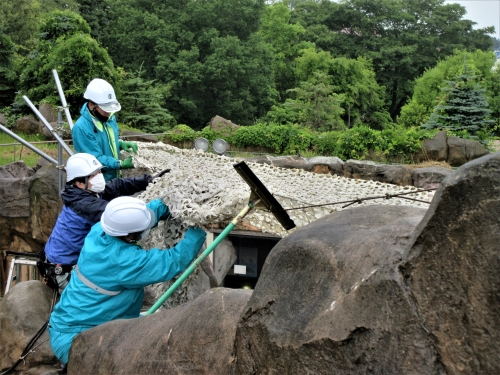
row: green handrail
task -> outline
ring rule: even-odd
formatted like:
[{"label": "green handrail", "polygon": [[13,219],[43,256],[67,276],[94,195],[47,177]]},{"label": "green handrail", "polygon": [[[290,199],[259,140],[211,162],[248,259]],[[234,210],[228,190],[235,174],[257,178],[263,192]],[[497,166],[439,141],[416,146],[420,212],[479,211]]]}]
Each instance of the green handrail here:
[{"label": "green handrail", "polygon": [[231,222],[211,244],[207,248],[181,275],[161,297],[157,301],[148,311],[141,315],[149,315],[155,312],[173,293],[190,275],[196,268],[217,246],[232,230],[235,226],[251,209],[255,207],[254,203],[249,203]]}]

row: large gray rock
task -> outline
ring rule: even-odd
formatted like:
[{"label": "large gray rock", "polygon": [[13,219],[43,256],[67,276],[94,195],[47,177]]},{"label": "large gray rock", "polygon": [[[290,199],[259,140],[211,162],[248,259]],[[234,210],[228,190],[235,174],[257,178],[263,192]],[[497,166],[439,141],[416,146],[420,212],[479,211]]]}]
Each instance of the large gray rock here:
[{"label": "large gray rock", "polygon": [[[39,243],[46,243],[51,233],[57,219],[59,213],[62,208],[62,201],[59,195],[58,188],[58,169],[52,164],[49,164],[39,169],[34,176],[30,179],[29,192],[30,201],[29,212],[29,216],[31,231],[31,237]],[[65,176],[63,173],[63,181],[65,181]]]},{"label": "large gray rock", "polygon": [[413,184],[413,174],[411,170],[403,165],[397,165],[377,164],[372,161],[347,160],[344,165],[344,176],[350,178],[378,181],[402,186],[408,186]]},{"label": "large gray rock", "polygon": [[335,213],[303,227],[280,241],[268,256],[261,275],[238,326],[236,340],[237,366],[241,374],[426,374],[440,374],[441,368],[432,338],[422,325],[411,300],[407,298],[403,283],[395,268],[409,245],[416,227],[425,213],[425,209],[391,206],[365,206]]},{"label": "large gray rock", "polygon": [[[53,291],[41,281],[27,281],[16,284],[3,298],[0,302],[0,354],[0,372],[12,366],[19,358],[28,343],[48,319],[53,296]],[[37,341],[36,345],[41,344],[25,358],[26,363],[21,363],[17,366],[17,370],[26,372],[30,369],[53,365],[58,362],[50,347],[48,332],[46,330]]]},{"label": "large gray rock", "polygon": [[447,142],[449,153],[447,161],[450,165],[455,166],[460,166],[470,161],[485,155],[489,153],[488,152],[483,145],[476,141],[467,139],[463,139],[456,137],[452,136],[447,138]]},{"label": "large gray rock", "polygon": [[426,189],[431,188],[436,188],[440,186],[442,181],[449,175],[454,171],[448,168],[440,167],[427,167],[425,168],[417,168],[413,170],[413,186],[420,188]]},{"label": "large gray rock", "polygon": [[419,230],[417,239],[409,254],[411,259],[401,266],[423,324],[434,339],[441,360],[448,374],[500,374],[500,263],[500,195],[500,153],[495,153],[470,162],[458,169],[443,181],[443,185],[437,192]]},{"label": "large gray rock", "polygon": [[0,179],[7,178],[24,178],[33,176],[35,174],[35,170],[33,168],[26,166],[25,162],[21,160],[6,165],[0,166]]},{"label": "large gray rock", "polygon": [[142,142],[157,143],[159,139],[155,136],[149,135],[144,135],[143,133],[129,130],[124,130],[120,132],[121,138],[129,141],[136,142]]},{"label": "large gray rock", "polygon": [[[26,173],[32,176],[16,178],[0,178],[0,206],[4,209],[0,210],[0,248],[24,252],[37,252],[47,240],[52,230],[62,205],[58,192],[58,170],[51,164],[46,164],[37,170],[35,174],[26,170]],[[23,174],[22,168],[5,166],[3,171],[16,170]]]},{"label": "large gray rock", "polygon": [[32,134],[42,134],[42,130],[43,126],[33,117],[28,115],[29,116],[24,116],[18,119],[13,126],[11,130],[15,133]]},{"label": "large gray rock", "polygon": [[104,374],[126,375],[133,374],[216,374],[220,375],[235,374],[234,339],[238,320],[252,291],[217,288],[209,291],[192,302],[166,311],[161,311],[146,317],[130,320],[119,320],[110,322],[79,334],[75,339],[71,349],[68,370],[69,374],[95,375]]},{"label": "large gray rock", "polygon": [[277,167],[301,169],[318,173],[325,173],[339,175],[343,175],[343,169],[344,163],[339,157],[324,157],[320,156],[307,159],[300,156],[261,156],[247,159],[245,160],[256,163],[272,165]]},{"label": "large gray rock", "polygon": [[422,161],[426,161],[430,160],[437,161],[446,161],[448,158],[448,154],[447,135],[446,131],[439,131],[433,138],[424,140],[421,153],[417,157]]}]

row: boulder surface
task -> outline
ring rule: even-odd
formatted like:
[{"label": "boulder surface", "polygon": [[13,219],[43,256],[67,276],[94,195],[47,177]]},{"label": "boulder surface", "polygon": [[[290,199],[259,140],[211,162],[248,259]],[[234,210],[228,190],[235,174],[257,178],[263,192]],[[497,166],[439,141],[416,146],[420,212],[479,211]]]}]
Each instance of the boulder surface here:
[{"label": "boulder surface", "polygon": [[416,241],[409,253],[409,259],[401,267],[419,314],[426,328],[434,338],[439,355],[448,374],[500,374],[500,368],[500,255],[500,153],[488,155],[465,164],[444,180],[421,224]]},{"label": "boulder surface", "polygon": [[425,209],[397,206],[366,206],[338,212],[318,220],[298,230],[278,243],[268,257],[261,275],[238,326],[236,338],[236,350],[239,373],[244,374],[411,374],[439,374],[441,367],[431,338],[422,326],[411,301],[407,298],[404,287],[394,265],[399,263],[412,238],[413,232],[425,213]]},{"label": "boulder surface", "polygon": [[[0,302],[0,354],[0,372],[12,366],[19,358],[28,343],[48,319],[52,303],[53,293],[51,289],[43,283],[39,281],[32,280],[16,284],[4,297]],[[40,367],[47,369],[58,363],[57,359],[52,351],[48,340],[49,336],[47,329],[35,343],[36,349],[25,357],[26,362],[18,365],[16,370],[21,371]]]},{"label": "boulder surface", "polygon": [[169,310],[160,311],[154,314],[136,319],[113,321],[79,334],[75,339],[71,348],[68,374],[116,374],[216,374],[220,375],[235,374],[234,339],[238,320],[250,296],[251,291],[221,288],[216,288],[210,290],[192,302]]}]

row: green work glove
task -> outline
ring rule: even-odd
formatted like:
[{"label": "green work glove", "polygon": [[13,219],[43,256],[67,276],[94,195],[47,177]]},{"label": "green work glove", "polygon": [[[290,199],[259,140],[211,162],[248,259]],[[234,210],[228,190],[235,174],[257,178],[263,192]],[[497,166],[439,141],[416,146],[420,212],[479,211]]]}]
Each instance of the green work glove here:
[{"label": "green work glove", "polygon": [[122,161],[120,161],[120,168],[123,169],[130,169],[135,168],[132,161],[132,157],[129,157]]},{"label": "green work glove", "polygon": [[129,142],[121,140],[119,141],[120,149],[125,151],[128,152],[133,152],[136,154],[137,154],[138,148],[137,144],[134,142]]}]

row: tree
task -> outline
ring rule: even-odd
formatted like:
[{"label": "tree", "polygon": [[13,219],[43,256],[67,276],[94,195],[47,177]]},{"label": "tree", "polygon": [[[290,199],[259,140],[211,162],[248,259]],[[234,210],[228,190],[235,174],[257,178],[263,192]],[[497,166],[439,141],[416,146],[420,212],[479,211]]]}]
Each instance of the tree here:
[{"label": "tree", "polygon": [[14,55],[16,51],[15,45],[7,35],[0,33],[0,108],[9,105],[13,102],[15,95],[15,80],[16,76],[14,64]]},{"label": "tree", "polygon": [[42,14],[57,10],[68,10],[77,11],[78,6],[75,0],[14,0],[16,1],[2,0],[0,8],[0,31],[3,31],[18,47],[18,52],[24,54],[34,47],[30,40],[34,35],[40,23]]},{"label": "tree", "polygon": [[477,76],[476,81],[479,82],[486,88],[494,118],[500,117],[500,94],[499,73],[491,69],[495,61],[494,54],[490,51],[485,52],[478,50],[474,52],[469,52],[457,50],[452,56],[449,56],[430,69],[426,70],[415,82],[413,96],[401,110],[401,114],[398,119],[398,123],[408,127],[419,126],[428,121],[430,115],[441,98],[442,88],[447,86],[446,82],[461,74],[464,74],[464,60],[466,61],[470,70],[474,70]]},{"label": "tree", "polygon": [[322,132],[334,130],[341,130],[346,128],[344,122],[341,117],[344,111],[341,106],[344,97],[333,92],[334,88],[329,82],[329,78],[326,74],[319,72],[314,72],[315,84],[310,81],[302,82],[299,87],[289,90],[295,99],[288,99],[282,104],[273,107],[265,117],[272,122],[285,122],[297,123],[311,129]]},{"label": "tree", "polygon": [[103,36],[107,33],[107,27],[109,20],[108,14],[110,9],[110,6],[107,0],[77,0],[79,5],[79,13],[85,20],[91,29],[91,35],[95,40],[101,41]]},{"label": "tree", "polygon": [[412,92],[414,79],[421,75],[426,69],[435,65],[439,59],[453,53],[456,48],[479,49],[486,50],[490,48],[491,40],[488,34],[494,32],[492,28],[473,30],[474,22],[463,19],[466,9],[458,4],[445,4],[443,0],[347,0],[336,5],[324,0],[318,4],[309,3],[297,6],[292,13],[292,20],[298,20],[306,29],[305,38],[324,50],[330,51],[334,57],[343,56],[354,58],[362,56],[372,61],[378,84],[386,88],[386,106],[394,120]]},{"label": "tree", "polygon": [[333,58],[329,52],[319,51],[312,48],[301,51],[301,56],[295,60],[297,80],[304,81],[316,82],[317,73],[320,72],[328,76],[328,82],[333,88],[333,92],[343,96],[342,106],[344,114],[343,118],[345,123],[349,127],[359,124],[364,124],[377,129],[383,129],[386,123],[392,122],[388,113],[384,108],[384,88],[378,85],[371,63],[364,58],[350,59],[343,57]]},{"label": "tree", "polygon": [[90,29],[81,16],[70,11],[56,11],[46,15],[41,24],[38,31],[39,37],[36,48],[24,59],[22,72],[20,77],[19,84],[21,91],[17,100],[21,102],[20,95],[26,95],[34,102],[46,101],[55,104],[59,104],[59,96],[53,79],[52,70],[56,69],[60,77],[68,104],[73,112],[78,111],[83,101],[83,93],[89,81],[97,77],[104,79],[115,85],[119,82],[120,76],[114,67],[113,63],[106,50],[97,43],[89,34]]},{"label": "tree", "polygon": [[278,3],[273,5],[267,6],[261,18],[260,28],[258,32],[264,42],[268,43],[271,47],[273,54],[273,69],[276,86],[281,98],[285,99],[287,90],[296,87],[299,81],[296,78],[294,70],[294,59],[298,57],[301,49],[310,48],[314,48],[313,43],[303,42],[299,41],[299,36],[305,32],[304,28],[298,23],[294,24],[290,23],[291,15],[290,9],[283,3]]},{"label": "tree", "polygon": [[464,73],[459,75],[453,81],[446,81],[447,86],[441,89],[444,94],[440,103],[436,106],[427,123],[421,126],[425,129],[446,129],[456,134],[467,134],[474,138],[482,138],[480,133],[487,133],[495,122],[488,118],[492,111],[488,109],[488,102],[485,92],[487,91],[475,82],[476,76],[467,65],[465,65]]},{"label": "tree", "polygon": [[165,104],[165,96],[168,95],[168,87],[155,86],[153,80],[145,80],[141,77],[143,73],[140,69],[137,73],[126,73],[123,79],[120,101],[123,109],[120,113],[120,122],[124,123],[148,133],[156,133],[163,132],[171,128],[175,125],[175,120],[171,114],[163,107]]},{"label": "tree", "polygon": [[[171,94],[166,103],[168,111],[173,114],[178,122],[188,124],[195,128],[203,127],[214,115],[221,115],[241,124],[249,124],[267,112],[277,96],[273,80],[272,52],[257,34],[260,16],[264,8],[264,0],[223,0],[219,1],[169,0],[165,1],[125,0],[109,0],[110,8],[106,35],[102,37],[103,45],[107,47],[111,56],[129,71],[137,71],[143,63],[144,79],[154,79],[157,84],[168,85]],[[135,32],[129,32],[132,24]]]}]

